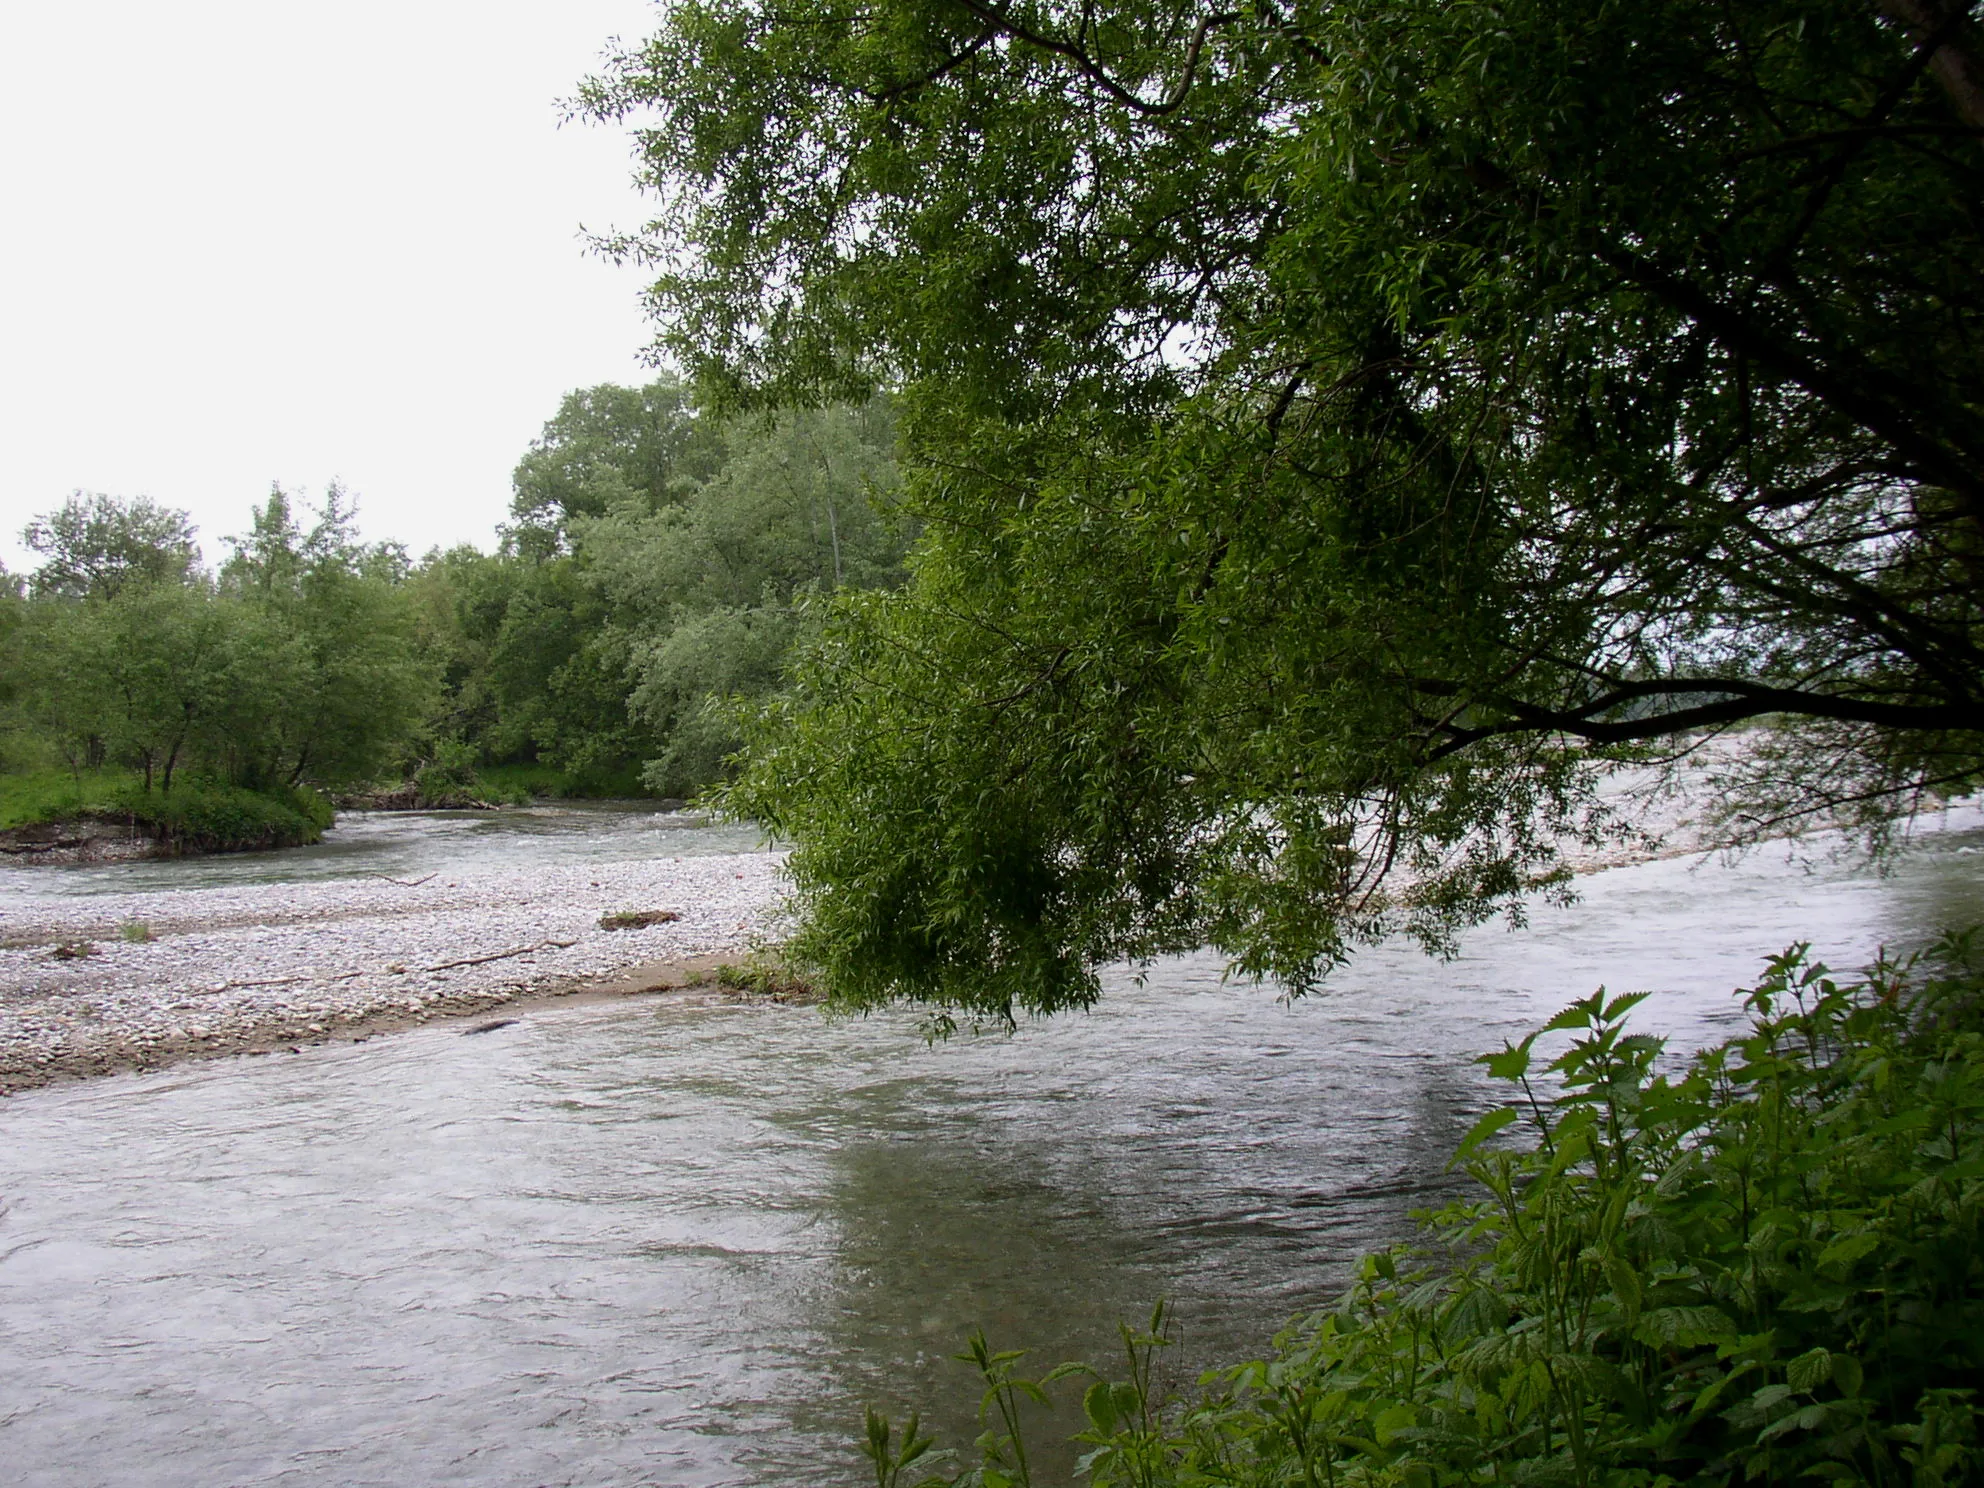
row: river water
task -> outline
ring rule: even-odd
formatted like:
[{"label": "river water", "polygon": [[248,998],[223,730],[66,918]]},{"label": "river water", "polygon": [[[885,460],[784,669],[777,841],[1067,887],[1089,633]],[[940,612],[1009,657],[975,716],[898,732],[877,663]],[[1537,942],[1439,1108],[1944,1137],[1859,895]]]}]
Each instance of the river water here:
[{"label": "river water", "polygon": [[11,897],[57,893],[71,896],[314,882],[363,877],[416,878],[431,874],[450,877],[482,870],[749,852],[763,847],[763,835],[753,826],[719,823],[692,811],[657,813],[651,803],[632,801],[557,802],[495,811],[343,812],[319,844],[279,851],[117,863],[56,866],[0,864],[0,914]]},{"label": "river water", "polygon": [[1258,1350],[1288,1314],[1325,1302],[1358,1252],[1404,1234],[1409,1210],[1441,1194],[1450,1147],[1497,1095],[1471,1061],[1597,985],[1656,992],[1636,1021],[1692,1047],[1738,1026],[1734,988],[1788,941],[1811,937],[1838,967],[1984,915],[1984,828],[1974,810],[1927,834],[1885,878],[1844,863],[1659,861],[1590,876],[1577,907],[1535,910],[1528,930],[1481,929],[1450,964],[1390,946],[1366,955],[1302,1003],[1223,982],[1209,957],[1163,963],[1141,984],[1115,976],[1098,1011],[928,1048],[905,1016],[828,1023],[813,1011],[679,999],[563,1008],[475,1037],[456,1028],[30,1092],[0,1107],[0,1478],[32,1487],[265,1485],[853,1485],[863,1480],[850,1446],[862,1402],[923,1409],[952,1443],[973,1433],[971,1380],[951,1356],[974,1325],[1048,1363],[1109,1352],[1117,1323],[1170,1296],[1182,1326],[1177,1370]]}]

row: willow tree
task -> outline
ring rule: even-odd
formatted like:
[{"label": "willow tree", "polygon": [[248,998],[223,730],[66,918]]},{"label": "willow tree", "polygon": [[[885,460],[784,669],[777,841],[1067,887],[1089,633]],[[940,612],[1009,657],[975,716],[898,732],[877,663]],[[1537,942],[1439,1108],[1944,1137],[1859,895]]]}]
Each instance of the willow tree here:
[{"label": "willow tree", "polygon": [[1724,799],[1734,831],[1883,815],[1977,783],[1984,760],[1984,46],[1962,0],[1639,1],[1249,0],[1217,9],[1171,0],[1098,6],[1054,0],[678,0],[655,39],[623,52],[581,97],[592,116],[634,124],[660,212],[613,246],[649,264],[663,341],[707,392],[748,403],[900,391],[922,544],[907,591],[847,600],[730,801],[793,839],[806,954],[850,1003],[909,995],[995,1015],[1087,1000],[1098,962],[1207,943],[1302,986],[1362,939],[1403,929],[1431,943],[1561,877],[1558,843],[1596,829],[1593,775],[1739,724],[1759,731]]}]

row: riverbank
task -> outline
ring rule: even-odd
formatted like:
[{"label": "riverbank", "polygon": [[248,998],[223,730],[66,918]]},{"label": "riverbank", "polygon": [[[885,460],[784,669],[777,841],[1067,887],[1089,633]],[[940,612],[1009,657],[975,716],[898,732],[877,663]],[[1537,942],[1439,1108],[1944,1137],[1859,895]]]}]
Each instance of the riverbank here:
[{"label": "riverbank", "polygon": [[[756,836],[646,812],[539,808],[506,813],[355,816],[339,827],[339,844],[280,859],[282,883],[261,882],[250,857],[178,866],[136,864],[110,869],[8,869],[0,902],[0,1095],[64,1080],[226,1055],[267,1054],[330,1042],[358,1041],[439,1020],[474,1019],[463,1031],[538,1003],[621,997],[695,984],[775,930],[780,856],[741,849]],[[1645,834],[1566,853],[1581,876],[1655,858],[1697,855],[1708,845],[1685,790],[1643,800],[1619,782],[1610,794]],[[1923,832],[1978,822],[1973,804],[1923,819]],[[657,923],[607,931],[601,918],[626,914]],[[123,892],[148,880],[175,887]],[[603,855],[571,860],[572,849]]]},{"label": "riverbank", "polygon": [[[35,892],[14,897],[0,925],[0,1094],[68,1079],[155,1067],[184,1059],[266,1053],[334,1041],[354,1041],[440,1019],[467,1018],[524,1001],[636,994],[693,984],[743,952],[766,926],[778,900],[777,856],[752,853],[397,879],[383,877],[77,897]],[[603,916],[663,911],[678,918],[635,930],[603,930]]]},{"label": "riverbank", "polygon": [[184,777],[169,791],[130,770],[110,769],[72,774],[46,769],[0,776],[0,858],[35,867],[111,863],[202,854],[261,851],[316,843],[333,822],[332,804],[308,788],[253,791],[219,782]]}]

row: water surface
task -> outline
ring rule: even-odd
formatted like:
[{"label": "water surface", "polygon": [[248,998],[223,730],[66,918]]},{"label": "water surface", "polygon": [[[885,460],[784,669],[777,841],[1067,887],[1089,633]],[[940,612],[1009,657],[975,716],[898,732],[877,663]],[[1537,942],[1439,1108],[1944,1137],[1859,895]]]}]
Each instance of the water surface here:
[{"label": "water surface", "polygon": [[765,836],[753,825],[721,824],[692,811],[657,812],[650,801],[575,801],[481,811],[343,812],[318,844],[271,851],[120,863],[53,866],[9,863],[0,867],[0,910],[10,897],[68,896],[293,883],[376,876],[406,879],[532,867],[752,852],[765,848]]},{"label": "water surface", "polygon": [[1282,1318],[1325,1301],[1356,1253],[1403,1233],[1408,1210],[1441,1192],[1450,1147],[1495,1094],[1471,1060],[1598,984],[1656,991],[1638,1021],[1698,1045],[1736,1024],[1730,991],[1787,941],[1814,936],[1837,965],[1984,915],[1984,828],[1927,837],[1890,877],[1761,855],[1734,865],[1664,861],[1592,876],[1573,910],[1537,909],[1526,932],[1484,927],[1449,965],[1390,947],[1363,957],[1319,996],[1290,1006],[1263,989],[1224,985],[1211,958],[1164,963],[1141,985],[1118,975],[1099,1011],[928,1048],[900,1016],[831,1023],[803,1009],[645,1001],[564,1009],[477,1037],[453,1029],[34,1092],[0,1104],[0,1443],[12,1481],[35,1487],[257,1485],[853,1485],[863,1480],[849,1446],[861,1403],[924,1407],[953,1442],[971,1434],[968,1379],[948,1357],[972,1325],[1051,1360],[1106,1352],[1118,1320],[1176,1298],[1185,1367],[1258,1348]]}]

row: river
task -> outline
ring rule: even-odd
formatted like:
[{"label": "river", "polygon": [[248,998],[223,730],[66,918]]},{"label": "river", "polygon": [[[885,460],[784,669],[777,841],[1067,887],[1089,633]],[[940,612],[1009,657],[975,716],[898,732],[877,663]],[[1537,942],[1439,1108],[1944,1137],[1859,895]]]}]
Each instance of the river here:
[{"label": "river", "polygon": [[[1738,1025],[1734,988],[1788,941],[1809,937],[1839,967],[1984,913],[1984,827],[1973,810],[1923,837],[1886,877],[1845,862],[1667,860],[1591,875],[1572,909],[1537,908],[1526,931],[1484,926],[1449,964],[1394,946],[1367,954],[1301,1003],[1221,981],[1217,960],[1191,957],[1111,981],[1098,1011],[927,1047],[906,1015],[829,1023],[813,1011],[684,999],[556,1009],[473,1038],[454,1028],[35,1091],[0,1104],[0,1447],[9,1481],[35,1488],[354,1485],[855,1485],[864,1479],[850,1445],[862,1403],[923,1408],[953,1444],[969,1439],[971,1380],[949,1357],[974,1325],[1048,1363],[1110,1350],[1118,1323],[1171,1296],[1182,1328],[1177,1371],[1256,1350],[1288,1314],[1325,1301],[1355,1254],[1405,1232],[1408,1210],[1440,1194],[1451,1145],[1496,1095],[1472,1060],[1596,985],[1655,992],[1636,1022],[1693,1047]],[[597,850],[573,828],[477,826],[503,854]]]}]

